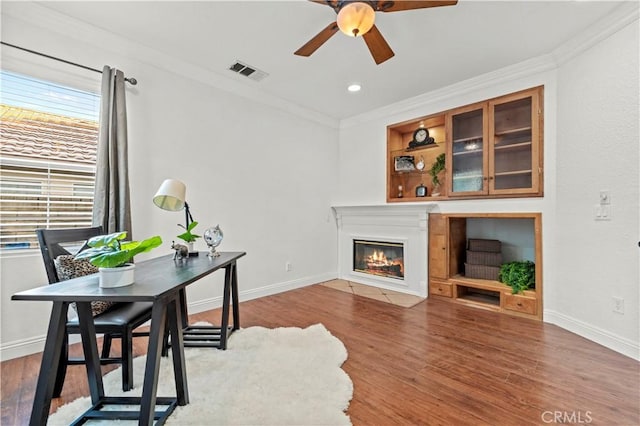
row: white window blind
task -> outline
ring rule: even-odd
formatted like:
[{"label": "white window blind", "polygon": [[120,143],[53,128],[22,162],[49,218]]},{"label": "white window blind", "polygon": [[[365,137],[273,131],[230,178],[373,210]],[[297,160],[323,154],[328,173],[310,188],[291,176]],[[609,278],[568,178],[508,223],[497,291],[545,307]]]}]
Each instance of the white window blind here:
[{"label": "white window blind", "polygon": [[91,226],[98,127],[99,95],[2,70],[0,78],[0,250],[37,248],[36,228],[67,228]]}]

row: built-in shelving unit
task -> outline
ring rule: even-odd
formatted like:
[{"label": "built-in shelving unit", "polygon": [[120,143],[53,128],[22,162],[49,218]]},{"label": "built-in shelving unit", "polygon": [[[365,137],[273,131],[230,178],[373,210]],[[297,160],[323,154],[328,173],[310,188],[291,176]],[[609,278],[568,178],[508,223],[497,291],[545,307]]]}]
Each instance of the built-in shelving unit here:
[{"label": "built-in shelving unit", "polygon": [[[429,290],[430,296],[457,303],[498,312],[542,320],[542,260],[541,213],[505,213],[469,214],[429,214]],[[505,228],[503,234],[520,234],[520,240],[526,240],[529,247],[517,247],[518,241],[505,244],[507,252],[501,256],[507,260],[532,260],[535,264],[535,288],[513,295],[512,288],[498,281],[465,277],[465,267],[468,237],[475,231],[469,223],[476,227],[484,221],[492,221],[486,223],[488,229],[500,231],[501,226]],[[508,259],[514,257],[527,256],[531,259]]]},{"label": "built-in shelving unit", "polygon": [[[388,126],[387,131],[387,202],[425,201],[424,197],[416,197],[416,187],[423,185],[427,187],[427,197],[436,191],[438,200],[454,198],[476,198],[543,196],[542,159],[542,109],[543,87],[537,87],[436,114]],[[438,177],[442,184],[435,189],[428,171],[436,157],[442,153],[446,154],[445,169]],[[396,168],[396,158],[409,157],[416,164],[422,159],[423,170],[404,170]],[[414,132],[420,128],[426,128],[435,142],[415,147]]]}]

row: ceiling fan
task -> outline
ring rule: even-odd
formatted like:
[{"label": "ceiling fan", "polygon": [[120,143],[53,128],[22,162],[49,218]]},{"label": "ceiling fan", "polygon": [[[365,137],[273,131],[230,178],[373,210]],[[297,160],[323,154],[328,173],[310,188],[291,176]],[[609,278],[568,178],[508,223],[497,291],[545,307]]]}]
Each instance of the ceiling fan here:
[{"label": "ceiling fan", "polygon": [[375,18],[375,12],[392,12],[435,7],[456,5],[458,1],[440,1],[398,0],[394,1],[388,0],[371,1],[355,0],[308,0],[312,2],[327,5],[337,13],[337,21],[331,23],[293,54],[307,57],[312,54],[332,36],[339,30],[347,35],[355,37],[359,36],[363,37],[376,63],[381,64],[395,55],[380,32],[374,24]]}]

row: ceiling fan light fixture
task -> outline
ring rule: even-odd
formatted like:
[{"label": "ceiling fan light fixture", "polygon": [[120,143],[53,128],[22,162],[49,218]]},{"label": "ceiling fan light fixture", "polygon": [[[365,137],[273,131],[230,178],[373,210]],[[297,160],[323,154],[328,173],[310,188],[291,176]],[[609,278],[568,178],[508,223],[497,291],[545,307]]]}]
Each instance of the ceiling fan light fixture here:
[{"label": "ceiling fan light fixture", "polygon": [[373,27],[375,20],[375,12],[372,6],[364,2],[356,1],[344,5],[340,10],[337,16],[337,24],[340,30],[345,34],[352,37],[361,36],[368,32]]}]

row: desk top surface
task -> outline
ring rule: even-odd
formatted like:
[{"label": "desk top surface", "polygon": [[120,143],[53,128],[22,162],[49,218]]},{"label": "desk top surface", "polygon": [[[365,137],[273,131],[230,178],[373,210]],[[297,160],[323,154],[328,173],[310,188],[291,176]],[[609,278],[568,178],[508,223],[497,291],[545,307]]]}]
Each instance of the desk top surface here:
[{"label": "desk top surface", "polygon": [[135,263],[135,284],[116,288],[101,288],[98,283],[99,279],[98,274],[94,274],[36,288],[17,293],[12,296],[12,300],[64,301],[69,302],[103,301],[122,302],[145,301],[153,301],[181,288],[221,268],[228,266],[247,253],[243,252],[220,252],[220,256],[215,258],[208,257],[206,252],[200,252],[198,256],[190,257],[185,260],[173,260],[173,255],[168,255]]}]

